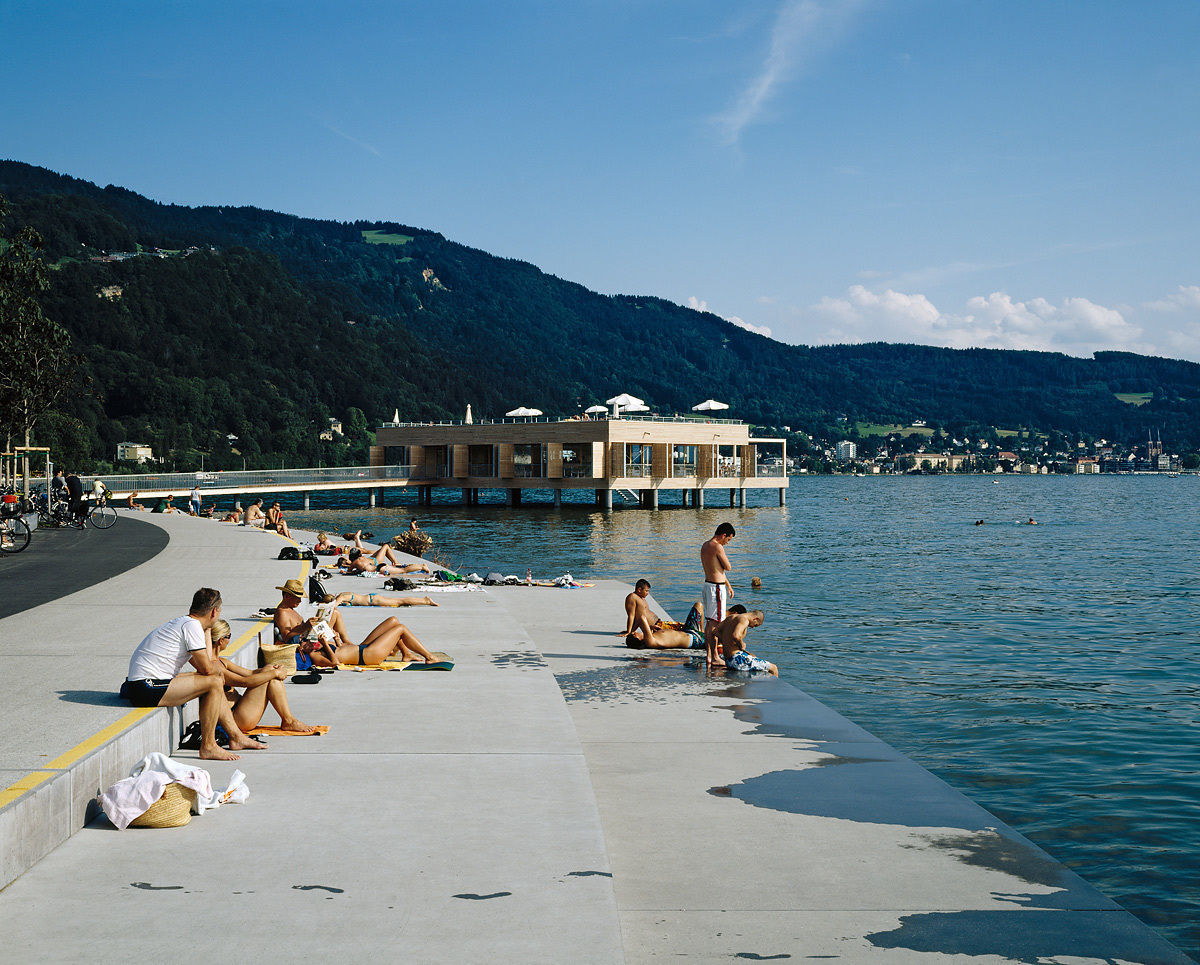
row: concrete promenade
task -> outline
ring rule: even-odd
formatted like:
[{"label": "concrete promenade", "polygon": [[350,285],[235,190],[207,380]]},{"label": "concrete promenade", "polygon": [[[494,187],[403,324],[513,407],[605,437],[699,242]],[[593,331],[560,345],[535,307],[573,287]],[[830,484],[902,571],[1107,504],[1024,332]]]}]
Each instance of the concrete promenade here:
[{"label": "concrete promenade", "polygon": [[[304,721],[332,726],[325,737],[283,738],[233,764],[205,763],[220,787],[237,766],[247,774],[251,800],[199,817],[182,830],[115,832],[103,817],[77,832],[0,892],[0,961],[180,961],[218,955],[256,961],[609,962],[778,960],[835,957],[847,962],[1185,962],[1189,959],[989,814],[892,749],[785,681],[707,675],[688,652],[637,659],[614,634],[627,586],[605,582],[586,590],[507,588],[430,594],[440,607],[344,610],[355,640],[388,615],[397,615],[430,647],[455,657],[453,672],[343,672],[287,689],[294,710]],[[130,650],[147,628],[183,611],[196,585],[220,587],[235,634],[256,632],[251,610],[278,600],[272,587],[307,567],[272,560],[281,544],[275,537],[185,517],[156,517],[172,540],[153,561],[57,602],[0,620],[0,656],[24,676],[3,694],[7,777],[31,768],[55,772],[44,784],[55,784],[124,739],[119,734],[58,771],[37,754],[62,755],[129,712],[100,696],[121,679]],[[43,816],[78,807],[86,787],[121,777],[98,769],[70,794],[46,795],[45,807],[19,815],[27,831]],[[123,751],[165,749],[166,726]],[[368,591],[379,581],[338,577],[329,588]],[[6,819],[34,790],[0,806],[0,834]],[[60,699],[59,691],[94,693],[91,704]]]}]

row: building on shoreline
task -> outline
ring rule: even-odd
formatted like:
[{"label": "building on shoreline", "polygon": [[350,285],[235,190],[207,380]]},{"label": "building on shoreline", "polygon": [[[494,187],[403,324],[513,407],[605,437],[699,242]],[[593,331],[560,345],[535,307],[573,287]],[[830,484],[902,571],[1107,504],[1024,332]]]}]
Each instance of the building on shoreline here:
[{"label": "building on shoreline", "polygon": [[680,492],[683,504],[703,507],[706,493],[727,488],[731,501],[744,506],[747,489],[777,489],[781,506],[786,500],[786,440],[751,438],[749,424],[730,420],[651,416],[619,419],[513,420],[477,423],[391,423],[379,427],[371,454],[372,465],[405,466],[410,485],[422,487],[422,501],[429,502],[433,487],[460,488],[467,504],[477,502],[479,489],[505,488],[510,505],[519,503],[523,489],[551,490],[558,506],[563,491],[594,489],[597,503],[611,509],[614,490],[634,492],[643,506],[656,508],[662,491]]}]

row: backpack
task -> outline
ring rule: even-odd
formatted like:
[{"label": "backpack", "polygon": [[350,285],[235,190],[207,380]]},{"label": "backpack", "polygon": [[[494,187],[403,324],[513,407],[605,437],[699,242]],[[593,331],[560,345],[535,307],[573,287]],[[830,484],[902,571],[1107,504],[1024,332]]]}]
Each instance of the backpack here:
[{"label": "backpack", "polygon": [[320,602],[330,595],[321,582],[315,575],[309,577],[308,588],[308,596],[310,602]]},{"label": "backpack", "polygon": [[419,584],[414,581],[397,577],[393,577],[385,581],[384,586],[385,589],[396,591],[410,591],[418,588]]},{"label": "backpack", "polygon": [[279,560],[303,560],[316,561],[316,556],[310,548],[304,547],[286,546],[281,549],[277,558]]}]

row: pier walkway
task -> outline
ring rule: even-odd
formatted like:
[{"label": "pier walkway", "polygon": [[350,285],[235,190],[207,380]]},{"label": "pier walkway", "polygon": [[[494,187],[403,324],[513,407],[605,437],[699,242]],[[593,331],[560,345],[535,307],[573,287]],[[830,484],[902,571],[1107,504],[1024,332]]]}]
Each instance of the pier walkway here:
[{"label": "pier walkway", "polygon": [[[708,676],[688,653],[637,658],[613,633],[627,586],[602,581],[589,589],[494,588],[437,593],[438,608],[345,610],[356,639],[386,615],[398,615],[428,646],[455,656],[452,673],[335,673],[316,686],[289,686],[289,699],[301,719],[332,726],[325,737],[280,738],[235,764],[206,763],[219,787],[237,766],[246,773],[251,797],[171,831],[114,831],[101,817],[0,891],[0,959],[48,961],[169,961],[208,955],[259,961],[608,962],[782,960],[832,956],[848,962],[1033,961],[1185,963],[1185,956],[989,814],[900,754],[785,681]],[[104,640],[90,691],[101,692],[143,631],[187,605],[157,600],[207,582],[223,588],[234,633],[253,637],[257,623],[245,615],[275,595],[271,587],[307,567],[273,560],[278,539],[187,517],[165,517],[171,543],[152,561],[80,593],[92,622],[83,624],[68,599],[0,620],[0,647],[8,648],[14,623],[38,628],[40,645],[64,665],[83,658],[79,640]],[[21,731],[22,767],[80,736],[52,716],[36,732]],[[83,728],[101,725],[123,711],[103,706]],[[330,588],[363,590],[370,581],[338,577]],[[26,683],[57,701],[58,682],[35,684]],[[30,707],[43,714],[46,700],[32,693]],[[95,608],[100,593],[114,610]]]}]

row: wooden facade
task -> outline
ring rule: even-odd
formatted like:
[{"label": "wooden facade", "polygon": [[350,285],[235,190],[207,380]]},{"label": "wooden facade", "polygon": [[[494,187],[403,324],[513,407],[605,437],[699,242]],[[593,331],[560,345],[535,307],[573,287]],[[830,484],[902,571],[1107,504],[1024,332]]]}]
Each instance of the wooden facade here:
[{"label": "wooden facade", "polygon": [[[786,445],[782,439],[752,439],[748,424],[725,420],[677,419],[518,421],[472,424],[396,424],[379,427],[371,463],[407,466],[410,486],[476,488],[532,489],[596,489],[598,501],[603,490],[628,490],[647,495],[662,490],[685,490],[702,491],[726,488],[734,490],[779,488],[782,500],[785,485]],[[765,443],[775,447],[770,462],[764,466],[758,446]]]}]

